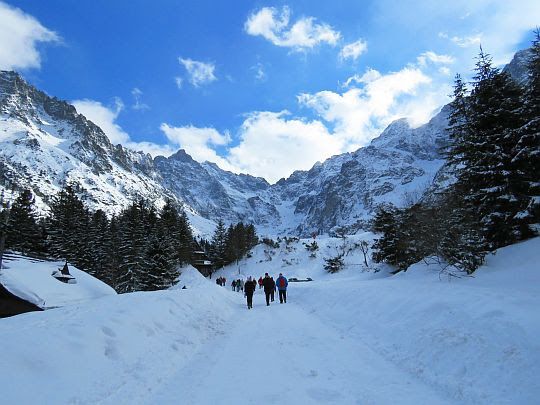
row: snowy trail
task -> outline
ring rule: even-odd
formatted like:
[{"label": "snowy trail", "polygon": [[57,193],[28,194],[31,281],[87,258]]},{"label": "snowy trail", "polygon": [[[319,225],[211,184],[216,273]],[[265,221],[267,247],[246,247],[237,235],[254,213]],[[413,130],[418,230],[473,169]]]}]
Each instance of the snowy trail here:
[{"label": "snowy trail", "polygon": [[448,402],[440,394],[397,368],[360,342],[348,338],[293,303],[280,305],[277,301],[267,308],[260,293],[255,295],[253,310],[248,312],[243,301],[238,303],[238,313],[234,316],[227,333],[209,344],[164,385],[155,388],[153,398],[146,397],[142,402],[205,404],[228,403],[242,404],[333,403],[347,404],[424,403],[436,404]]}]

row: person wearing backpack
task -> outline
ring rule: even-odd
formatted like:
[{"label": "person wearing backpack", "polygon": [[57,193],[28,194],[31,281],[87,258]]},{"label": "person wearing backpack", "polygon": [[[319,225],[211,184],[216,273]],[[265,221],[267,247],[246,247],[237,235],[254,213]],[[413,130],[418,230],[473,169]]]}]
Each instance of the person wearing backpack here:
[{"label": "person wearing backpack", "polygon": [[279,295],[280,303],[286,303],[286,292],[288,284],[288,282],[286,278],[280,273],[278,279],[277,277],[276,283],[279,293]]}]

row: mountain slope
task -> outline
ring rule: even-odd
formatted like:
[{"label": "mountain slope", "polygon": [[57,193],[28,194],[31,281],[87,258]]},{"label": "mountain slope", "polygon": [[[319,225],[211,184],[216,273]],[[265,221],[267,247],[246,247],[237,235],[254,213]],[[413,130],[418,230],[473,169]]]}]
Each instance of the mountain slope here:
[{"label": "mountain slope", "polygon": [[90,208],[114,212],[126,206],[136,198],[145,198],[158,204],[162,203],[166,195],[173,196],[160,185],[152,171],[153,163],[150,156],[124,148],[120,145],[113,146],[101,129],[76,111],[70,104],[48,96],[27,83],[15,72],[0,72],[0,185],[9,188],[9,184],[16,184],[19,188],[30,188],[37,197],[39,206],[46,207],[51,198],[65,183],[76,182],[81,186],[81,194]]}]

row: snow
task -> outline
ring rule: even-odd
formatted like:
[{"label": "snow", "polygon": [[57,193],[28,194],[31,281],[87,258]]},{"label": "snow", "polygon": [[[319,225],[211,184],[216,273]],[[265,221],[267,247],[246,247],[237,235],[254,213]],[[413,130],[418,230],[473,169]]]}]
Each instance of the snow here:
[{"label": "snow", "polygon": [[78,269],[68,264],[70,274],[75,278],[77,284],[67,284],[56,279],[52,274],[64,266],[64,262],[38,261],[21,256],[14,256],[4,261],[0,276],[0,283],[12,293],[42,308],[58,307],[76,304],[88,300],[110,295],[116,295],[115,291],[109,286],[85,272]]},{"label": "snow", "polygon": [[[224,269],[207,280],[191,267],[183,269],[178,285],[167,291],[112,295],[38,313],[29,313],[1,320],[0,387],[4,403],[89,403],[112,404],[181,403],[198,404],[233,403],[239,404],[272,403],[409,404],[538,403],[540,366],[540,318],[537,311],[540,303],[540,276],[537,267],[540,252],[540,237],[498,251],[471,277],[448,277],[437,264],[417,263],[406,272],[392,276],[386,266],[364,265],[362,253],[353,246],[361,240],[371,240],[373,235],[366,233],[341,239],[317,238],[319,249],[313,258],[303,245],[313,240],[284,240],[276,250],[263,245],[253,248],[252,257]],[[274,276],[281,272],[288,277],[312,277],[313,282],[289,283],[287,304],[265,304],[263,291],[256,289],[253,310],[247,310],[243,295],[230,290],[231,279],[251,275],[258,277],[267,271]],[[350,252],[344,256],[347,266],[332,276],[323,270],[324,257],[331,257],[342,251]],[[221,275],[227,278],[227,288],[216,285],[214,280]]]}]

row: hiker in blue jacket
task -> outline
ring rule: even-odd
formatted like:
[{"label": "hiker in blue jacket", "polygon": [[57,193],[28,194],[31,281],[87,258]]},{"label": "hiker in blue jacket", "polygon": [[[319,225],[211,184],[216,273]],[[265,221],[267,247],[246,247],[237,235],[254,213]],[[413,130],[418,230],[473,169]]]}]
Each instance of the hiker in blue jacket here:
[{"label": "hiker in blue jacket", "polygon": [[279,293],[280,304],[281,303],[286,303],[286,292],[288,284],[288,282],[286,278],[280,273],[278,278],[276,280],[276,285],[278,289]]}]

